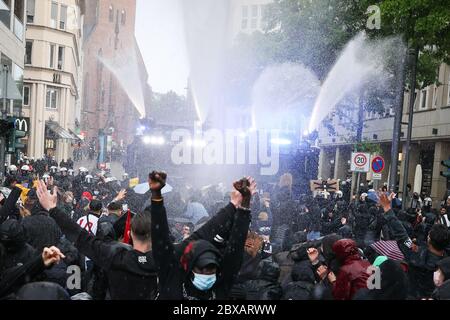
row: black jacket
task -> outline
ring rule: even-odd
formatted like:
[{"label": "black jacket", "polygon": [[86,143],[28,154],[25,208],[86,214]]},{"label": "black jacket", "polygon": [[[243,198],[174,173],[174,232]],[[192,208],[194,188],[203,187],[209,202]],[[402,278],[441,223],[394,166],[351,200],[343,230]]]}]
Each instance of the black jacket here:
[{"label": "black jacket", "polygon": [[8,269],[0,274],[0,299],[5,298],[9,295],[15,292],[22,286],[27,283],[31,281],[45,270],[45,266],[42,259],[41,255],[38,255],[23,265]]},{"label": "black jacket", "polygon": [[19,218],[18,213],[18,209],[17,211],[16,204],[17,202],[20,197],[22,190],[17,187],[14,187],[8,197],[5,201],[4,205],[0,208],[0,224],[4,222],[9,217],[13,216],[13,218]]},{"label": "black jacket", "polygon": [[90,258],[95,264],[107,271],[111,298],[114,300],[142,300],[155,299],[157,292],[157,279],[155,263],[154,262],[152,252],[142,253],[134,250],[130,247],[115,243],[108,243],[90,234],[75,223],[64,212],[57,208],[50,210],[50,214],[55,220],[67,238],[75,244],[79,252]]},{"label": "black jacket", "polygon": [[412,242],[407,233],[403,225],[396,216],[392,210],[391,210],[385,214],[385,218],[389,227],[390,232],[392,236],[397,242],[409,265],[410,294],[415,298],[430,297],[434,291],[433,274],[439,261],[444,258],[431,253],[426,246],[419,246],[417,252],[414,252],[411,248]]},{"label": "black jacket", "polygon": [[246,296],[246,300],[280,300],[282,295],[282,289],[278,282],[278,280],[280,273],[280,268],[277,263],[266,260],[262,260],[259,266],[258,279],[246,281],[243,285],[245,289]]},{"label": "black jacket", "polygon": [[312,293],[314,288],[315,280],[315,275],[313,269],[310,265],[309,261],[304,260],[295,264],[292,269],[291,276],[291,281],[283,286],[283,300],[310,300],[312,297]]},{"label": "black jacket", "polygon": [[[194,300],[227,299],[235,277],[240,269],[244,249],[244,245],[251,219],[250,213],[241,209],[236,210],[231,203],[222,210],[189,238],[175,247],[170,238],[169,229],[166,212],[163,202],[152,201],[151,207],[145,210],[151,212],[152,230],[152,243],[154,258],[158,265],[158,271],[160,299],[165,300]],[[216,252],[218,246],[223,248],[224,252],[215,285],[207,292],[198,290],[192,285],[191,276],[195,261],[203,252],[208,251]],[[230,230],[230,221],[232,226]]]}]

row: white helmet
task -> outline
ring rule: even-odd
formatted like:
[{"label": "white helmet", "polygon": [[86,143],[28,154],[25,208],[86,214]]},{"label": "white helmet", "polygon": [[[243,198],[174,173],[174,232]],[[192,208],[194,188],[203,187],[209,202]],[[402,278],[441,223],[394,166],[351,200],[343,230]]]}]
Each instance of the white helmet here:
[{"label": "white helmet", "polygon": [[361,200],[363,200],[369,195],[366,193],[362,193],[361,196]]},{"label": "white helmet", "polygon": [[63,167],[61,169],[60,167],[60,172],[67,172],[68,171],[67,168]]},{"label": "white helmet", "polygon": [[105,179],[105,183],[117,181],[117,178],[113,177],[110,177]]},{"label": "white helmet", "polygon": [[343,196],[343,192],[339,190],[339,191],[336,192],[336,197],[338,198],[342,198]]},{"label": "white helmet", "polygon": [[46,172],[42,177],[42,181],[43,179],[46,183],[50,177]]},{"label": "white helmet", "polygon": [[74,174],[74,170],[73,169],[69,169],[68,171],[68,175],[71,176],[75,175]]},{"label": "white helmet", "polygon": [[51,165],[50,170],[52,173],[56,173],[58,168],[56,166],[52,166]]},{"label": "white helmet", "polygon": [[27,165],[23,165],[21,168],[22,171],[30,171],[30,167]]},{"label": "white helmet", "polygon": [[79,170],[81,174],[81,172],[86,173],[90,171],[84,167],[80,167]]},{"label": "white helmet", "polygon": [[431,206],[432,204],[432,198],[428,197],[427,196],[424,200],[424,206]]},{"label": "white helmet", "polygon": [[18,170],[18,168],[14,165],[10,165],[9,167],[9,171],[10,171],[14,172]]},{"label": "white helmet", "polygon": [[92,183],[93,181],[93,176],[92,175],[88,175],[85,177],[85,181],[88,183]]}]

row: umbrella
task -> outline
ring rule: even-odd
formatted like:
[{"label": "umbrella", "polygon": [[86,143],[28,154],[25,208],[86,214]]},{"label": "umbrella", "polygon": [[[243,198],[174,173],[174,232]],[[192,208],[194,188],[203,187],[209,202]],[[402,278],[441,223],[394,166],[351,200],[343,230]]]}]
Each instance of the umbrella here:
[{"label": "umbrella", "polygon": [[[144,194],[149,191],[149,184],[147,183],[141,183],[143,184],[139,184],[132,189],[138,194]],[[162,190],[162,194],[170,193],[173,189],[173,187],[168,184],[166,184],[164,188]]]}]

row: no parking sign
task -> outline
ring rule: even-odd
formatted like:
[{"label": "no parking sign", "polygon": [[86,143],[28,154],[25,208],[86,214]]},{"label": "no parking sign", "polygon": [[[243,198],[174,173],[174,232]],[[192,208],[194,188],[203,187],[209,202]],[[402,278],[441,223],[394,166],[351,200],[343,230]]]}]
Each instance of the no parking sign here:
[{"label": "no parking sign", "polygon": [[372,171],[375,173],[381,173],[384,169],[385,167],[385,163],[384,159],[380,156],[377,156],[373,158],[372,163]]},{"label": "no parking sign", "polygon": [[368,153],[352,153],[351,166],[351,171],[356,172],[369,172],[370,168],[370,162],[369,164],[370,154]]}]

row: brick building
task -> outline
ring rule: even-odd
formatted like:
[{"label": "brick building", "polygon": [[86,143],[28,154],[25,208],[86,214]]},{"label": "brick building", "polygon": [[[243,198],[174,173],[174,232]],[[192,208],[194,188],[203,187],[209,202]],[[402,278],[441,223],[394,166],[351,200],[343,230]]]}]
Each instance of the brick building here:
[{"label": "brick building", "polygon": [[[145,92],[148,88],[147,83],[148,75],[139,49],[135,37],[136,0],[88,0],[86,4],[86,14],[84,24],[84,65],[83,102],[81,118],[81,132],[87,142],[94,140],[98,137],[99,130],[103,130],[107,134],[112,136],[113,145],[121,145],[125,146],[132,141],[136,125],[139,118],[144,116],[143,112],[139,112],[138,108],[145,109]],[[120,69],[114,75],[111,70]],[[141,96],[138,98],[133,98],[136,94]]]}]

